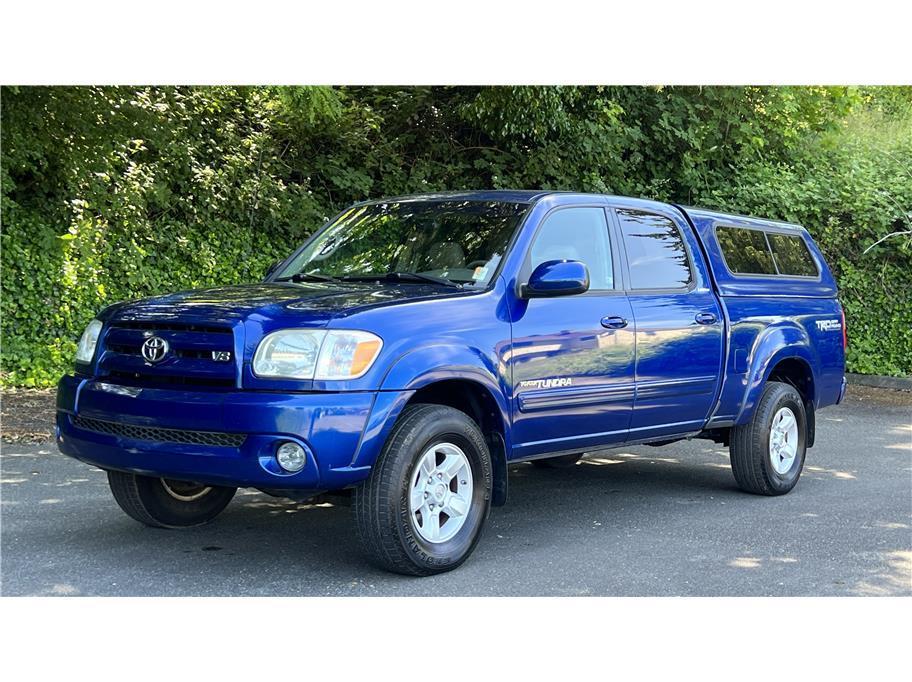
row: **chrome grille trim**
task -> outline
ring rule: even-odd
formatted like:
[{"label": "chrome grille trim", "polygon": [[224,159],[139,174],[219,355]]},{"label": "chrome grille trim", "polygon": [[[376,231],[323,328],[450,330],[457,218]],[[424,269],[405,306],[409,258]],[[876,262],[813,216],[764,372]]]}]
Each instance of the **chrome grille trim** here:
[{"label": "chrome grille trim", "polygon": [[232,334],[232,327],[199,324],[172,322],[135,321],[129,320],[115,320],[110,323],[111,327],[143,331],[162,331],[195,332],[214,334]]}]

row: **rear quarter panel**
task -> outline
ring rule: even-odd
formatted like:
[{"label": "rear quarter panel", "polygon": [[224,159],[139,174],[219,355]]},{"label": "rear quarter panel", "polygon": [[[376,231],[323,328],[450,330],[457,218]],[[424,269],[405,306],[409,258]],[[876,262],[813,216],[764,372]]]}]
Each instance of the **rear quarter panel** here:
[{"label": "rear quarter panel", "polygon": [[727,297],[721,298],[728,320],[728,352],[723,386],[718,406],[710,426],[727,422],[744,423],[749,419],[763,386],[777,363],[794,357],[805,361],[812,370],[814,390],[811,399],[816,409],[838,402],[844,370],[844,355],[841,330],[823,331],[815,324],[819,320],[839,320],[841,315],[840,303],[831,298],[761,297]]}]

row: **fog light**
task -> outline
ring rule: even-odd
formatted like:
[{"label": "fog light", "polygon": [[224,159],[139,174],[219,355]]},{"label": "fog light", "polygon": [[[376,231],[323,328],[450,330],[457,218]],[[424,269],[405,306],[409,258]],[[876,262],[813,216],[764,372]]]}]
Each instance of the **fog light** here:
[{"label": "fog light", "polygon": [[306,454],[304,448],[293,442],[284,442],[276,449],[276,459],[281,468],[287,472],[294,473],[303,469],[306,463]]}]

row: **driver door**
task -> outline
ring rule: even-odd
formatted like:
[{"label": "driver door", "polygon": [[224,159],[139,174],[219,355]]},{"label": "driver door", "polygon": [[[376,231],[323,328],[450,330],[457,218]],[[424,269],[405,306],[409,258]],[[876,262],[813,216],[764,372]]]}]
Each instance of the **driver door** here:
[{"label": "driver door", "polygon": [[512,343],[509,356],[513,390],[513,458],[525,458],[548,453],[573,452],[596,446],[622,443],[627,437],[634,399],[635,334],[631,304],[614,275],[621,272],[618,250],[613,246],[605,207],[600,206],[573,206],[556,208],[544,218],[534,238],[519,278],[524,283],[537,265],[548,260],[577,260],[586,264],[590,274],[590,288],[586,293],[552,298],[521,299],[512,320]]}]

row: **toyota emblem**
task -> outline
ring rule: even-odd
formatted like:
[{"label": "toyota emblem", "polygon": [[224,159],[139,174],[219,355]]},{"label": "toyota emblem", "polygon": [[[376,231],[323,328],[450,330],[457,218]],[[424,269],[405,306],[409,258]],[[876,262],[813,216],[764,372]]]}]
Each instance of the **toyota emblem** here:
[{"label": "toyota emblem", "polygon": [[155,363],[159,362],[165,358],[169,349],[169,345],[167,341],[160,337],[154,336],[149,338],[142,344],[141,353],[144,359],[150,363]]}]

